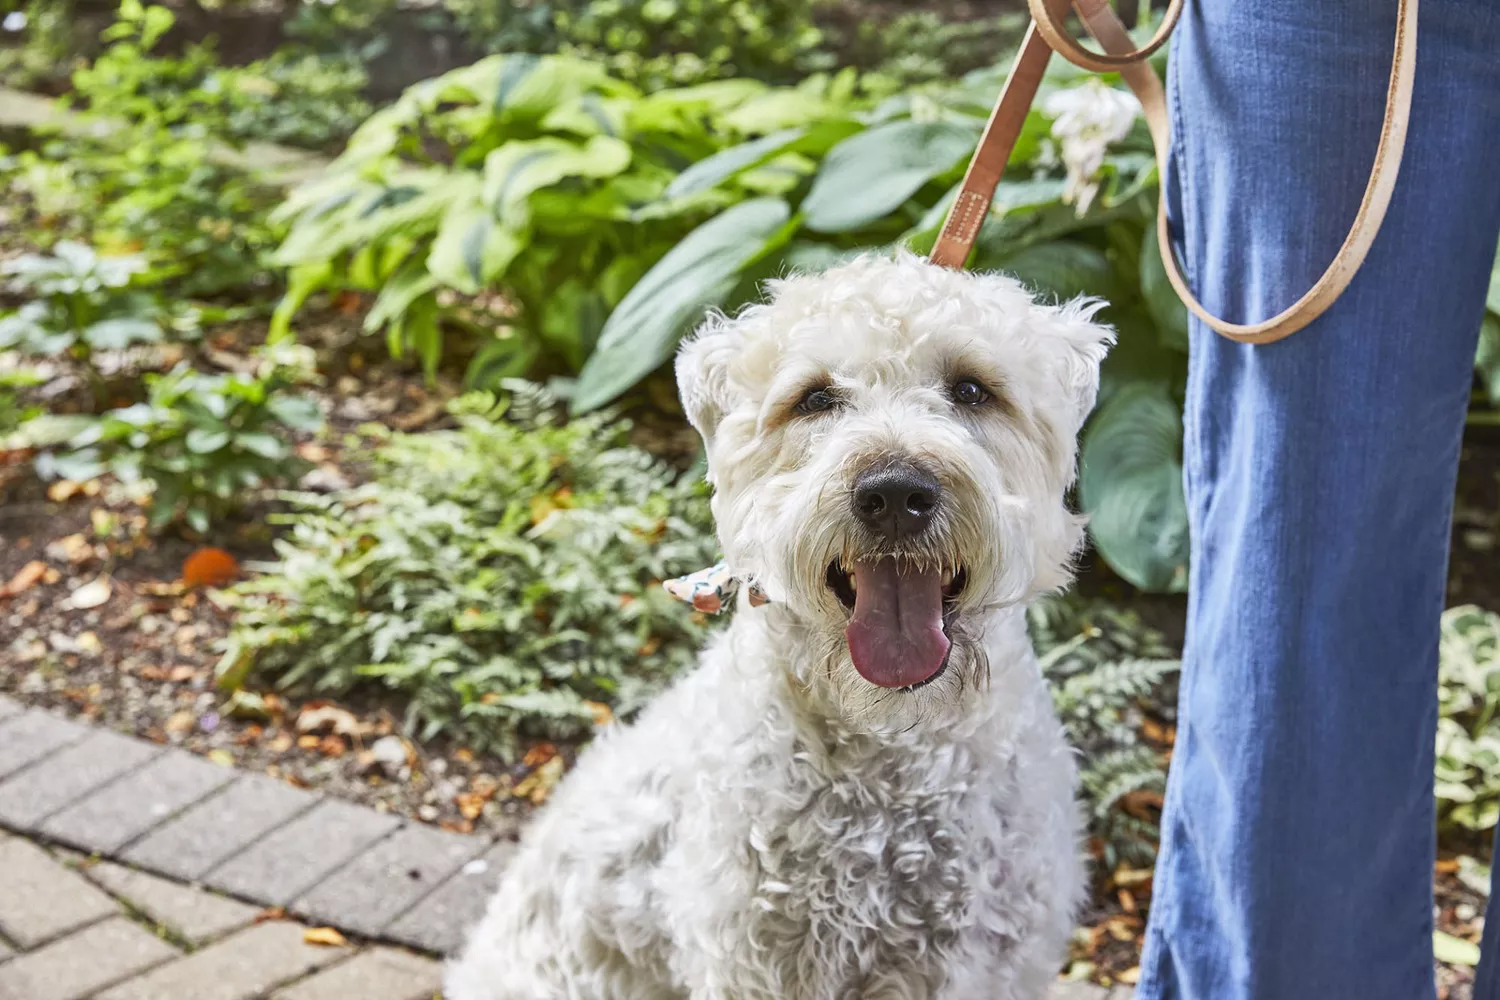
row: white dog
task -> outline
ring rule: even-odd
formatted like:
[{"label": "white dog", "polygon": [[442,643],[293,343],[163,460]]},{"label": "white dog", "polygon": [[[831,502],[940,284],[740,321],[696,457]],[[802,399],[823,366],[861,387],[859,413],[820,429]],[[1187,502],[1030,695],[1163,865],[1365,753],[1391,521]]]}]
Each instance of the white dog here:
[{"label": "white dog", "polygon": [[1094,402],[1100,362],[1112,338],[1089,303],[1037,305],[1014,279],[944,270],[907,255],[869,259],[774,284],[770,303],[709,321],[680,353],[677,368],[684,408],[706,442],[719,536],[728,564],[770,596],[764,608],[742,604],[693,672],[660,697],[635,724],[601,735],[533,826],[446,985],[448,1000],[1028,1000],[1043,996],[1061,961],[1083,882],[1072,762],[1025,630],[1025,604],[1067,582],[1082,523],[1063,502],[1075,470],[1075,435]]}]

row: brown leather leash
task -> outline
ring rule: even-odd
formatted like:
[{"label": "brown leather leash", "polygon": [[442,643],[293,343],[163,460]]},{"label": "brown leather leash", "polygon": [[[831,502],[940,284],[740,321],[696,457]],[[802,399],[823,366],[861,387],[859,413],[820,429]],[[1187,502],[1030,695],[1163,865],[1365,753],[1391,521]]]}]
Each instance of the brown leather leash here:
[{"label": "brown leather leash", "polygon": [[[1120,73],[1139,101],[1154,144],[1159,177],[1166,177],[1170,135],[1164,88],[1146,59],[1165,43],[1181,15],[1185,0],[1171,0],[1157,34],[1139,49],[1106,0],[1071,0],[1083,24],[1105,52],[1090,51],[1073,38],[1065,24],[1070,0],[1028,0],[1032,21],[929,259],[942,266],[961,269],[966,263],[1053,52],[1086,70]],[[1334,260],[1306,294],[1280,314],[1255,324],[1232,324],[1213,315],[1196,299],[1182,275],[1169,231],[1165,198],[1158,198],[1157,239],[1168,280],[1186,306],[1209,327],[1231,340],[1255,344],[1272,343],[1301,329],[1327,310],[1353,279],[1375,239],[1390,202],[1399,171],[1407,130],[1416,65],[1418,0],[1399,0],[1396,34],[1383,123],[1372,170],[1355,220]]]}]

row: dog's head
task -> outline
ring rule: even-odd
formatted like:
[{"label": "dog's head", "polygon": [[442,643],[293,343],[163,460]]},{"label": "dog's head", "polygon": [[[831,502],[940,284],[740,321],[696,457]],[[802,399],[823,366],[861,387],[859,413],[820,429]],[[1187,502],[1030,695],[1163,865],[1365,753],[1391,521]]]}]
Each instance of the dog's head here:
[{"label": "dog's head", "polygon": [[1016,604],[1067,583],[1082,521],[1066,508],[1064,496],[1075,475],[1075,436],[1094,402],[1100,362],[1113,337],[1093,321],[1094,304],[1042,305],[1011,278],[949,271],[904,254],[896,259],[865,258],[814,276],[793,277],[773,284],[769,301],[731,317],[713,316],[682,349],[676,367],[685,410],[705,441],[720,542],[731,567],[754,576],[815,649],[805,675],[849,721],[878,728],[903,724],[937,703],[954,700],[988,669],[978,635],[983,615],[998,607]]}]

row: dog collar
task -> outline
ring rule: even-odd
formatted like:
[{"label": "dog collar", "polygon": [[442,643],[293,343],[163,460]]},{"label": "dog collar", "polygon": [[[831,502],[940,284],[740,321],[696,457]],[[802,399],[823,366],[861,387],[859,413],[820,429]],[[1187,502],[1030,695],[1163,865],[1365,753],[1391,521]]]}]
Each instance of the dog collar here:
[{"label": "dog collar", "polygon": [[719,614],[732,604],[742,583],[747,585],[748,600],[752,607],[767,604],[769,599],[762,587],[753,580],[733,573],[724,561],[715,565],[685,576],[665,581],[662,585],[670,595],[692,605],[695,610],[707,614]]}]

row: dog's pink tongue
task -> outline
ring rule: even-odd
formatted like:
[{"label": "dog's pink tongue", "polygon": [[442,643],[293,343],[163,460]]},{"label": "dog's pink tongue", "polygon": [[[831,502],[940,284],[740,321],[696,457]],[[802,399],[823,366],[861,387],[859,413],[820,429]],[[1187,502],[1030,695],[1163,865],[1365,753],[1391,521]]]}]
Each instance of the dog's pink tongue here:
[{"label": "dog's pink tongue", "polygon": [[859,674],[874,684],[895,689],[927,681],[941,668],[951,645],[943,631],[942,586],[938,571],[917,571],[888,558],[871,563],[856,563],[853,568],[856,590],[854,613],[846,632],[852,661]]}]

